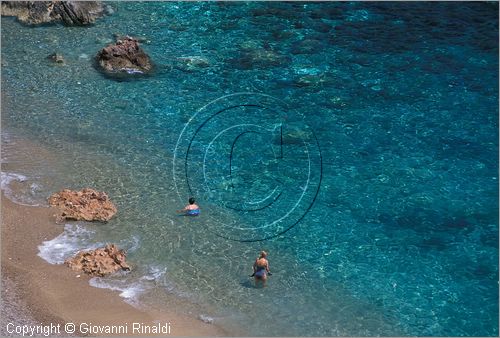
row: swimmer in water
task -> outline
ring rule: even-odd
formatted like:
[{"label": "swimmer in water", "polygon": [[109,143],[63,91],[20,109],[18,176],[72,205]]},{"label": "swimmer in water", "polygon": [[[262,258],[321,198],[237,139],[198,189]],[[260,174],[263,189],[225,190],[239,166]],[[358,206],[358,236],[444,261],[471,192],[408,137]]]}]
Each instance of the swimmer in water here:
[{"label": "swimmer in water", "polygon": [[270,269],[269,267],[269,263],[267,259],[267,254],[265,251],[261,251],[259,256],[254,263],[253,268],[253,272],[254,272],[251,277],[255,277],[255,282],[256,288],[262,281],[262,286],[265,287],[267,279],[267,274],[271,275]]},{"label": "swimmer in water", "polygon": [[185,206],[185,208],[181,210],[177,210],[178,213],[184,213],[185,215],[192,216],[197,216],[200,214],[200,210],[199,206],[195,203],[195,199],[192,197],[190,198],[189,199],[189,204]]}]

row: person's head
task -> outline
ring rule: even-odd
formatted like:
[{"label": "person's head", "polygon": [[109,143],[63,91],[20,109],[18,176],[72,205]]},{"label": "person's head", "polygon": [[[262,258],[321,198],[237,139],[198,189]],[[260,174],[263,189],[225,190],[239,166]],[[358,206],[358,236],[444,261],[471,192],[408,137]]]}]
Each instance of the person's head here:
[{"label": "person's head", "polygon": [[192,197],[190,198],[189,199],[189,204],[194,204],[195,203],[195,199]]},{"label": "person's head", "polygon": [[267,257],[267,253],[265,251],[261,251],[259,257],[260,258],[266,258]]}]

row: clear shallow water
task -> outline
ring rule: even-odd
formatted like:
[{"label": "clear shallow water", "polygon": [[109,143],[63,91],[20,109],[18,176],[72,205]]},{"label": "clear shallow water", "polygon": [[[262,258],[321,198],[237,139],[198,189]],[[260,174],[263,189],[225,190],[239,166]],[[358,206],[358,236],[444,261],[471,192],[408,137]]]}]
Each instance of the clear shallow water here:
[{"label": "clear shallow water", "polygon": [[[26,204],[41,204],[53,190],[90,186],[107,191],[119,207],[118,217],[105,225],[70,225],[58,244],[57,257],[104,242],[116,242],[128,250],[130,261],[137,265],[132,273],[94,281],[94,285],[119,289],[127,300],[135,297],[156,307],[179,306],[196,316],[206,314],[224,326],[251,335],[498,335],[498,5],[493,3],[292,3],[112,3],[116,13],[91,27],[25,27],[6,17],[2,21],[2,184],[9,182],[27,193],[13,197]],[[154,76],[136,81],[120,82],[105,78],[92,67],[92,58],[115,33],[145,37],[144,47],[158,67]],[[252,262],[260,249],[269,251],[273,274],[267,289],[254,289],[248,276]],[[184,204],[190,189],[199,197],[204,215],[195,219],[176,216],[174,211]],[[21,141],[26,138],[54,150],[51,154],[31,154]],[[178,58],[195,56],[207,59],[210,67],[190,69]],[[57,50],[66,58],[65,66],[53,65],[45,57]],[[254,240],[279,235],[266,241],[244,243],[223,238]],[[279,223],[272,223],[291,210],[304,191],[297,208]],[[257,93],[214,101],[222,96],[242,92]],[[218,112],[244,102],[268,108],[244,106]],[[274,201],[270,206],[258,211],[247,210]],[[313,208],[291,228],[311,203]]]}]

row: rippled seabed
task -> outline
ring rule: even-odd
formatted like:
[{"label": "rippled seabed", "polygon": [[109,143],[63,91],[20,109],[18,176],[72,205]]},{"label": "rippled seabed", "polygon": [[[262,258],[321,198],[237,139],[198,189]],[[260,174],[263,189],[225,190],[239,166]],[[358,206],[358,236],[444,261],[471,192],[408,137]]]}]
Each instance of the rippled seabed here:
[{"label": "rippled seabed", "polygon": [[[181,311],[212,316],[220,325],[251,335],[380,335],[485,336],[498,334],[498,3],[141,3],[111,3],[116,12],[88,28],[55,26],[25,27],[10,18],[2,18],[2,182],[18,185],[26,194],[13,197],[27,204],[43,203],[47,195],[60,188],[91,186],[108,192],[119,208],[118,217],[105,225],[67,224],[64,235],[41,247],[41,254],[54,264],[79,249],[113,241],[126,248],[136,268],[132,273],[93,281],[93,285],[119,289],[127,299],[169,308],[185,303]],[[157,66],[154,76],[136,81],[119,82],[104,77],[93,68],[92,58],[116,33],[144,37],[143,46]],[[267,289],[254,289],[248,276],[252,261],[260,249],[268,249],[273,273]],[[175,216],[175,210],[184,204],[190,189],[199,197],[204,216],[195,219]],[[180,133],[198,109],[219,97],[236,92],[267,93],[281,102],[258,95],[223,99],[207,107]],[[55,150],[50,156],[19,151],[25,138]],[[190,68],[176,58],[195,56],[207,59],[210,67]],[[236,101],[250,104],[265,101],[273,110],[247,106],[216,114]],[[67,59],[64,66],[52,64],[45,56],[57,51]],[[291,210],[303,190],[305,194],[296,210],[281,222],[271,223]],[[272,206],[252,213],[249,208],[276,199]],[[274,237],[264,242],[239,242],[221,237],[244,240]],[[222,130],[240,124],[209,145]],[[312,207],[296,226],[292,224],[312,203]],[[227,155],[233,153],[230,176]],[[187,171],[189,183],[179,178]],[[266,195],[276,187],[276,195]]]}]

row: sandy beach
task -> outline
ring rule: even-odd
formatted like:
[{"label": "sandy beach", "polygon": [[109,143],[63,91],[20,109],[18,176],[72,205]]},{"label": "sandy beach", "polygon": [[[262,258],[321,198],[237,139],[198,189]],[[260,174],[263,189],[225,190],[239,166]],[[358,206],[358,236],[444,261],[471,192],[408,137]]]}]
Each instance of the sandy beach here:
[{"label": "sandy beach", "polygon": [[[2,264],[2,335],[16,335],[15,330],[25,325],[34,325],[49,327],[52,323],[51,335],[57,336],[78,335],[107,335],[106,332],[89,332],[104,330],[114,326],[116,330],[122,329],[117,335],[149,335],[142,330],[154,331],[160,324],[159,335],[186,336],[224,336],[229,334],[215,325],[169,311],[161,312],[138,309],[124,302],[115,291],[90,287],[88,277],[73,271],[63,265],[50,265],[38,256],[37,246],[43,241],[53,238],[63,231],[62,226],[56,225],[53,209],[46,207],[32,207],[15,204],[2,194],[1,260]],[[75,333],[71,332],[72,325],[66,332],[64,327],[69,323],[75,323]],[[168,328],[170,332],[165,333]]]}]

